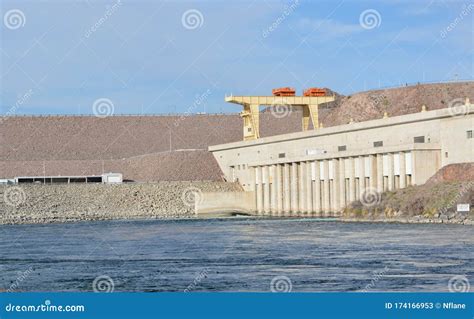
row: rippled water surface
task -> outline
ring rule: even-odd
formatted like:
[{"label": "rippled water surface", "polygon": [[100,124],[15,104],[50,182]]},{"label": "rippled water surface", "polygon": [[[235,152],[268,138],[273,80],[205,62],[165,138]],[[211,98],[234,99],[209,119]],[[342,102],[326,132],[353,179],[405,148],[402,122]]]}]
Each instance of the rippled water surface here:
[{"label": "rippled water surface", "polygon": [[425,225],[349,223],[311,219],[219,219],[213,220],[151,221],[107,221],[64,224],[0,226],[0,289],[8,290],[15,283],[19,291],[91,291],[94,279],[99,276],[109,276],[113,281],[115,291],[252,291],[270,291],[272,279],[278,276],[287,276],[293,291],[448,291],[448,280],[458,274],[473,279],[474,251],[473,227],[453,225]]}]

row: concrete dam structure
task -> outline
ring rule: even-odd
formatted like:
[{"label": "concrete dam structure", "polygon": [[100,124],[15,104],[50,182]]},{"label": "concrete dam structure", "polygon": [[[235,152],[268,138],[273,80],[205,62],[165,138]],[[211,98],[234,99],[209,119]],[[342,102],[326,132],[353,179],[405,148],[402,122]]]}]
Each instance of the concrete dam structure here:
[{"label": "concrete dam structure", "polygon": [[[278,216],[338,216],[343,208],[351,202],[358,199],[370,201],[370,197],[379,196],[380,192],[423,184],[441,168],[449,164],[474,162],[474,106],[466,99],[465,104],[457,108],[448,108],[429,111],[420,107],[420,112],[416,113],[361,122],[357,122],[326,128],[218,145],[209,147],[228,181],[239,182],[246,193],[239,198],[233,197],[234,205],[229,205],[229,199],[225,198],[225,207],[251,214]],[[209,200],[196,206],[197,213],[207,213],[220,210],[220,198],[212,195]]]}]

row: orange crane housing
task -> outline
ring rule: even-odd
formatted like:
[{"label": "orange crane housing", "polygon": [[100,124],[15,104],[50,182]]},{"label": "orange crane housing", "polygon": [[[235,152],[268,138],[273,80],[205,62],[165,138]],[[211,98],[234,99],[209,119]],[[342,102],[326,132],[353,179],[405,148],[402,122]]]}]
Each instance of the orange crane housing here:
[{"label": "orange crane housing", "polygon": [[306,96],[319,97],[326,96],[327,91],[325,90],[327,89],[319,88],[309,88],[305,90],[304,89],[303,95]]},{"label": "orange crane housing", "polygon": [[277,88],[272,90],[272,92],[273,96],[295,96],[296,91],[294,88],[288,87],[283,87],[281,88]]}]

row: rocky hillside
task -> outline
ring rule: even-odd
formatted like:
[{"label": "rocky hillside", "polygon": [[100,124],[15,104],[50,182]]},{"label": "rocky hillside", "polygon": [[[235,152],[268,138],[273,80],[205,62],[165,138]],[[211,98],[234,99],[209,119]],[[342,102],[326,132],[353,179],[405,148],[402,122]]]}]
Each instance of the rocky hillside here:
[{"label": "rocky hillside", "polygon": [[461,82],[457,83],[423,84],[397,88],[367,91],[347,96],[342,96],[338,97],[330,112],[323,114],[321,119],[326,127],[348,123],[351,118],[355,121],[363,121],[381,118],[386,111],[389,116],[396,116],[406,114],[420,112],[422,105],[426,105],[428,110],[440,109],[448,107],[449,103],[456,99],[460,99],[464,100],[467,96],[472,102],[474,99],[474,82]]},{"label": "rocky hillside", "polygon": [[206,180],[219,181],[223,181],[223,175],[219,167],[217,162],[211,153],[205,150],[193,150],[191,151],[176,151],[142,155],[124,159],[96,160],[47,160],[25,161],[8,161],[0,162],[0,172],[4,172],[4,176],[8,178],[13,178],[17,176],[68,176],[99,175],[109,172],[121,172],[126,181],[144,182],[153,181],[202,181]]},{"label": "rocky hillside", "polygon": [[454,164],[448,165],[442,168],[433,176],[429,179],[427,183],[429,184],[443,182],[470,182],[474,183],[474,163],[463,163],[459,164]]},{"label": "rocky hillside", "polygon": [[[238,114],[210,114],[204,115],[161,116],[157,115],[141,116],[112,116],[105,118],[100,118],[92,116],[22,116],[8,117],[0,123],[0,160],[6,161],[59,160],[94,160],[119,159],[174,150],[207,150],[208,146],[242,140],[242,120]],[[301,128],[301,115],[294,112],[287,117],[282,119],[274,117],[269,113],[262,116],[262,136],[268,136],[293,132]]]}]

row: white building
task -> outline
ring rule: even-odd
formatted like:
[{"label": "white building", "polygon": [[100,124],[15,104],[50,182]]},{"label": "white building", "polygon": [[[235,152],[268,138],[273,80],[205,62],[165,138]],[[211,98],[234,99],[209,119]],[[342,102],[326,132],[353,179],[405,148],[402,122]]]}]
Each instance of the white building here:
[{"label": "white building", "polygon": [[474,106],[467,101],[464,108],[435,110],[320,129],[213,146],[209,148],[229,181],[238,181],[246,191],[254,193],[254,210],[261,214],[280,214],[323,213],[338,212],[351,201],[360,198],[367,190],[378,192],[423,184],[443,166],[455,163],[474,162]]}]

